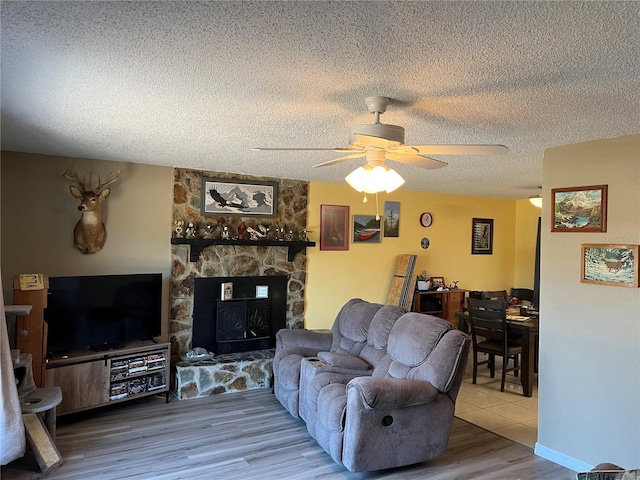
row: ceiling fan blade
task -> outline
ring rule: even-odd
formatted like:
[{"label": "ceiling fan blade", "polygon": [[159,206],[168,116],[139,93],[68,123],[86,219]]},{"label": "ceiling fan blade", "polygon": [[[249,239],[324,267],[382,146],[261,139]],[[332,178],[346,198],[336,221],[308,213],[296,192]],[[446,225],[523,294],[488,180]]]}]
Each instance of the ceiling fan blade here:
[{"label": "ceiling fan blade", "polygon": [[361,150],[351,147],[324,148],[284,148],[262,147],[253,147],[252,150],[257,151],[331,151],[344,153],[360,151]]},{"label": "ceiling fan blade", "polygon": [[332,160],[319,164],[313,166],[314,168],[328,166],[355,158],[363,157],[367,154],[363,151],[361,152],[349,155]]},{"label": "ceiling fan blade", "polygon": [[415,153],[433,155],[499,155],[508,153],[508,147],[501,145],[421,145],[419,146],[406,146],[414,149]]},{"label": "ceiling fan blade", "polygon": [[368,147],[373,147],[383,149],[388,149],[398,145],[398,142],[390,142],[388,139],[368,135],[358,134],[354,134],[359,143]]},{"label": "ceiling fan blade", "polygon": [[438,160],[431,158],[413,154],[398,154],[391,152],[387,152],[386,157],[388,159],[430,170],[445,167],[449,163]]}]

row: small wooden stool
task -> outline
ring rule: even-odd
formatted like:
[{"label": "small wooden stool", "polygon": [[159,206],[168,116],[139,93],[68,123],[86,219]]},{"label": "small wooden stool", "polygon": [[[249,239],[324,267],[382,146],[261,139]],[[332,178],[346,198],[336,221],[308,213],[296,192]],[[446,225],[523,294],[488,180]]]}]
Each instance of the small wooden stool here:
[{"label": "small wooden stool", "polygon": [[[30,394],[21,400],[22,417],[25,427],[25,432],[27,440],[34,453],[39,466],[43,474],[47,475],[60,466],[63,461],[54,441],[56,433],[56,407],[62,402],[62,393],[59,386],[47,388],[38,388]],[[44,424],[37,414],[44,412]]]}]

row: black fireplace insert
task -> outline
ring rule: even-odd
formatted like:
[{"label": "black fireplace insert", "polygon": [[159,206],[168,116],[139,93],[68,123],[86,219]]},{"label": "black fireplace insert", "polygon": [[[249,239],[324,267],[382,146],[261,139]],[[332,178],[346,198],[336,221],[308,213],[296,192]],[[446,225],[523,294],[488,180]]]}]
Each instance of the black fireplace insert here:
[{"label": "black fireplace insert", "polygon": [[[287,298],[287,276],[252,276],[250,277],[220,277],[196,278],[194,286],[194,299],[192,341],[193,347],[202,347],[217,354],[251,351],[273,348],[275,344],[275,333],[286,326]],[[221,300],[222,283],[233,283],[233,298],[229,300]],[[262,295],[266,289],[266,298],[257,298],[258,287],[262,287],[259,292]]]}]

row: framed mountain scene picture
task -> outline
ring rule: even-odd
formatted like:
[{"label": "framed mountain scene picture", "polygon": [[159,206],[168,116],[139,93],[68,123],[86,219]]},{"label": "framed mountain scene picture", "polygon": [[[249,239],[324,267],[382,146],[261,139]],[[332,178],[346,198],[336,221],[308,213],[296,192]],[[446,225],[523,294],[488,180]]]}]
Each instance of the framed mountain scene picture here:
[{"label": "framed mountain scene picture", "polygon": [[553,220],[551,227],[551,232],[607,232],[607,185],[595,185],[597,186],[573,187],[552,189],[551,215]]}]

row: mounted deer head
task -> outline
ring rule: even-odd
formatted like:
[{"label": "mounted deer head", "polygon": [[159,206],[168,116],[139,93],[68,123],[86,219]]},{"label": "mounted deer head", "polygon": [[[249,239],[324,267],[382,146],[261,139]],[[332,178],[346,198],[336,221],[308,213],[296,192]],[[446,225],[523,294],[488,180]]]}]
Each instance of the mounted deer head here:
[{"label": "mounted deer head", "polygon": [[98,175],[98,186],[92,190],[88,190],[85,184],[86,175],[81,182],[76,173],[72,174],[67,170],[63,175],[64,178],[71,181],[75,184],[70,186],[70,191],[73,197],[80,200],[80,204],[77,209],[81,212],[81,217],[75,226],[74,231],[74,247],[78,248],[83,254],[95,253],[103,248],[106,237],[106,229],[101,217],[101,203],[110,195],[110,189],[105,187],[115,182],[120,177],[120,170],[118,169],[114,178],[103,184],[102,184]]}]

